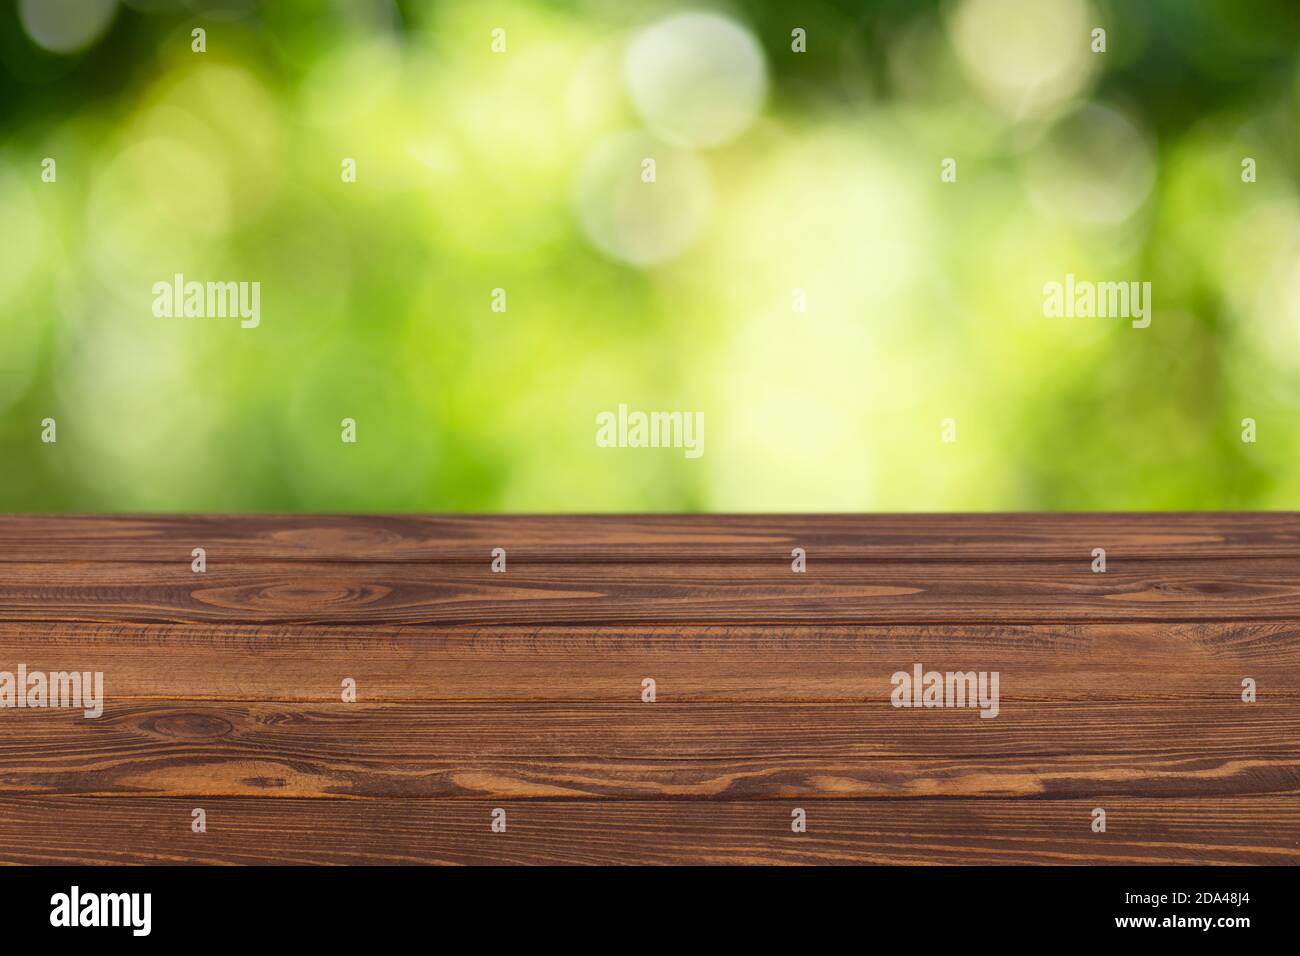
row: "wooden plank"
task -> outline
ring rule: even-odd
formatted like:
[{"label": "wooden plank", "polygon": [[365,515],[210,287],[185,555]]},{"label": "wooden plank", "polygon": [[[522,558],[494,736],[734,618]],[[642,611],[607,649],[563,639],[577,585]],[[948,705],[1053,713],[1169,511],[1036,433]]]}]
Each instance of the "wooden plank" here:
[{"label": "wooden plank", "polygon": [[[132,516],[119,518],[0,517],[0,669],[104,671],[107,705],[99,720],[72,710],[0,709],[0,861],[424,862],[915,862],[972,862],[1296,862],[1300,833],[1300,521],[1292,515],[544,517],[485,518]],[[999,716],[987,720],[975,709],[892,708],[890,675],[919,663],[926,669],[1000,672]],[[207,834],[191,834],[189,810],[200,804],[216,814]],[[789,810],[811,804],[809,834],[789,833]],[[510,809],[509,834],[487,829],[492,806]],[[809,548],[807,573],[790,572],[789,548]],[[208,548],[208,573],[191,573],[189,550]],[[508,548],[509,571],[490,571],[490,548]],[[342,678],[357,680],[359,703],[338,701]],[[1091,548],[1108,548],[1107,573],[1091,573]],[[1108,833],[1089,830],[1095,806],[1108,810]],[[643,678],[656,679],[657,702],[639,701]],[[1240,700],[1245,677],[1258,682],[1258,702]]]},{"label": "wooden plank", "polygon": [[13,670],[20,662],[37,671],[103,671],[110,698],[309,702],[337,702],[343,677],[352,677],[364,702],[465,700],[626,701],[639,695],[641,679],[653,676],[665,701],[865,701],[887,693],[889,676],[918,662],[935,671],[995,670],[1004,675],[1000,692],[1006,700],[1239,700],[1242,678],[1255,679],[1261,701],[1300,698],[1300,622],[1193,623],[1169,624],[794,626],[763,625],[535,627],[278,625],[0,622],[0,669]]},{"label": "wooden plank", "polygon": [[1208,558],[1300,557],[1300,513],[1203,513],[1159,514],[630,515],[581,516],[545,515],[488,516],[202,515],[10,515],[0,522],[0,562],[188,562],[192,547],[205,547],[215,564],[256,561],[393,562],[488,562],[493,548],[502,547],[515,559],[532,563],[603,561],[717,562],[731,559],[788,562],[792,547],[805,547],[812,562],[845,559],[861,562],[1087,560],[1093,548],[1102,547],[1117,560]]},{"label": "wooden plank", "polygon": [[[192,801],[142,796],[109,800],[81,797],[32,798],[0,796],[0,863],[415,864],[1059,864],[1300,864],[1300,799],[1289,797],[1165,800],[1108,798],[1106,833],[1091,832],[1092,800],[963,800],[748,802],[663,801],[653,802],[566,801],[487,802],[404,799],[342,801],[207,799],[201,803],[207,815],[207,833],[191,832]],[[808,830],[800,835],[791,831],[791,812],[797,806],[805,810]],[[506,810],[507,831],[493,834],[489,827],[491,810]]]},{"label": "wooden plank", "polygon": [[1092,574],[1088,561],[1037,563],[1030,573],[1025,566],[992,561],[979,565],[946,563],[858,565],[831,562],[805,574],[792,573],[787,564],[514,564],[507,573],[492,573],[488,566],[443,565],[270,563],[211,566],[206,574],[195,574],[186,561],[172,564],[50,562],[6,565],[0,583],[0,620],[385,624],[525,624],[894,623],[1027,623],[1300,620],[1300,563],[1290,559],[1147,561]]},{"label": "wooden plank", "polygon": [[10,710],[0,742],[0,792],[120,795],[314,797],[651,798],[763,799],[1033,796],[1051,798],[1276,794],[1300,793],[1300,701],[1244,703],[1210,702],[1002,703],[995,719],[983,719],[977,709],[900,709],[879,702],[848,704],[543,703],[346,704],[306,707],[208,702],[111,701],[98,720],[67,710]]}]

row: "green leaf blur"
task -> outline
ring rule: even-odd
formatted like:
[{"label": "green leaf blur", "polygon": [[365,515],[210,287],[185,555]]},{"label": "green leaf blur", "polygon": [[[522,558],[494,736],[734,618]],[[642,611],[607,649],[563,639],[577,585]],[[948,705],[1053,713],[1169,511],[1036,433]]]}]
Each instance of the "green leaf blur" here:
[{"label": "green leaf blur", "polygon": [[[172,2],[168,0],[19,1],[0,17],[0,511],[886,511],[1295,509],[1300,503],[1300,7],[1293,2],[1030,0],[689,5],[598,2]],[[634,46],[667,18],[706,9],[761,51],[752,76],[743,51],[685,85],[672,75],[676,47]],[[707,451],[597,447],[595,415],[618,408],[704,412]],[[1064,278],[1152,283],[1152,321],[1044,317],[1044,284]],[[261,323],[153,315],[154,283],[186,279],[261,283]],[[641,156],[657,160],[657,182],[641,183]],[[40,441],[45,418],[57,419],[57,444]],[[340,441],[342,419],[357,421],[356,444]],[[957,181],[940,181],[943,159],[956,159]],[[507,290],[508,310],[492,311],[493,289]],[[194,28],[206,30],[206,53],[191,50]],[[340,177],[344,158],[356,160],[356,183]],[[42,181],[44,158],[57,160],[57,180]],[[806,30],[807,52],[792,51],[794,29]],[[1096,27],[1106,30],[1106,52],[1090,49]],[[1254,159],[1258,181],[1243,182],[1243,159]]]}]

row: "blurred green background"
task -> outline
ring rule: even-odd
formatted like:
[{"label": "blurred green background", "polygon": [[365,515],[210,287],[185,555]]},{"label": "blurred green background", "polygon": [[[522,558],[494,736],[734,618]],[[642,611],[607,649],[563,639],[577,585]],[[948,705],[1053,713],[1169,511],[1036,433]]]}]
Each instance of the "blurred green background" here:
[{"label": "blurred green background", "polygon": [[[0,511],[597,511],[1293,509],[1300,505],[1300,4],[1227,0],[989,0],[708,4],[585,2],[26,0],[4,3],[0,32]],[[1141,331],[1118,319],[1045,319],[1042,286],[1065,277],[1153,283],[1153,324]],[[618,408],[704,412],[706,453],[596,447],[596,414]],[[152,285],[181,272],[187,279],[261,282],[261,326],[214,318],[154,318]],[[943,158],[957,159],[957,182],[939,181]],[[342,418],[357,420],[357,443],[340,441]],[[41,443],[44,418],[57,419],[57,444]],[[1242,182],[1242,158],[1256,160],[1258,182]],[[1091,52],[1093,28],[1106,29],[1106,53]],[[342,182],[342,159],[356,159],[357,182]],[[656,159],[656,183],[641,182],[644,157]],[[1245,417],[1257,421],[1258,441],[1240,440]],[[191,51],[193,28],[206,30],[206,53]],[[806,30],[806,53],[791,51],[793,29]],[[491,310],[495,288],[507,290],[507,312]],[[57,181],[42,182],[44,158],[56,159]],[[949,417],[958,441],[940,440]]]}]

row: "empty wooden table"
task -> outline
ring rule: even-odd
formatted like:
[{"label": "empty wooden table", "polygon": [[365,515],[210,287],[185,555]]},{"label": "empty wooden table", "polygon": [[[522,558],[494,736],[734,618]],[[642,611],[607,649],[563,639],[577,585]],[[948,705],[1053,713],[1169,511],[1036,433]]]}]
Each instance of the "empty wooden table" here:
[{"label": "empty wooden table", "polygon": [[1286,514],[635,516],[9,516],[0,518],[0,863],[1300,863],[1300,515]]}]

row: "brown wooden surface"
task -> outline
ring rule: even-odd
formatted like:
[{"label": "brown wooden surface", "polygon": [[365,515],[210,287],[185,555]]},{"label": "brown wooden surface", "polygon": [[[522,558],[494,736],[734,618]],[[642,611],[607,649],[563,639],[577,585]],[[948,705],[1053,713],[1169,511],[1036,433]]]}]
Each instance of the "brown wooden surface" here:
[{"label": "brown wooden surface", "polygon": [[[0,710],[0,862],[277,862],[1300,863],[1300,515],[1130,515],[419,517],[12,516],[0,518],[0,670],[103,670],[107,705],[97,721],[70,710]],[[891,708],[889,675],[919,662],[928,670],[999,670],[1000,716],[988,721],[975,710]],[[790,572],[791,547],[808,549],[807,573]],[[192,548],[207,549],[208,573],[190,571]],[[1107,548],[1107,573],[1091,573],[1092,548]],[[490,572],[494,547],[508,549],[508,572]],[[1259,701],[1240,701],[1242,677],[1258,681]],[[191,833],[190,810],[207,810],[208,832]],[[340,701],[342,678],[357,680],[358,703]],[[808,832],[790,832],[793,808],[807,810]],[[494,807],[508,811],[507,833],[489,829]],[[640,702],[644,677],[657,680],[657,702]],[[1093,808],[1107,810],[1107,833],[1091,832]]]},{"label": "brown wooden surface", "polygon": [[[3,798],[5,827],[23,838],[0,843],[0,863],[56,863],[375,864],[586,864],[637,863],[737,864],[756,863],[813,864],[1157,864],[1194,861],[1207,864],[1295,864],[1297,850],[1293,838],[1300,826],[1300,800],[1278,797],[1199,799],[1110,798],[1108,832],[1094,834],[1084,824],[1096,803],[1086,800],[965,799],[745,801],[484,801],[455,799],[283,800],[215,798],[204,801],[210,824],[207,834],[190,832],[191,800],[142,796],[99,803],[76,797]],[[505,808],[509,825],[505,834],[489,831],[489,807]],[[807,811],[808,832],[794,835],[789,826],[792,805]]]}]

